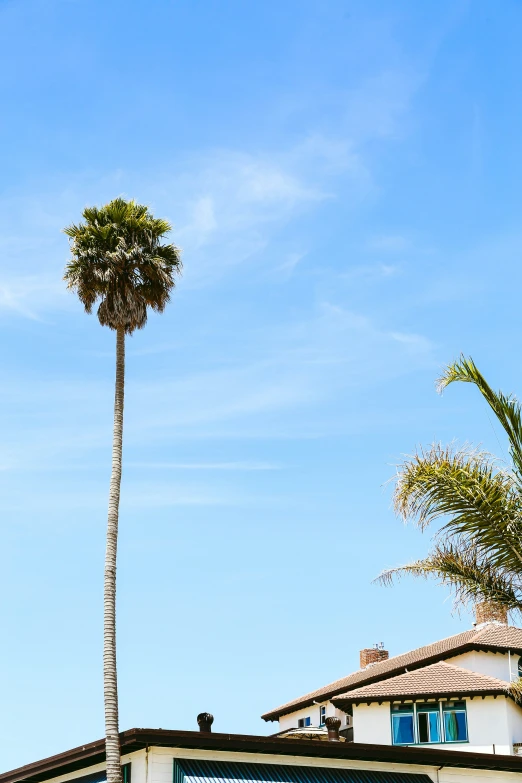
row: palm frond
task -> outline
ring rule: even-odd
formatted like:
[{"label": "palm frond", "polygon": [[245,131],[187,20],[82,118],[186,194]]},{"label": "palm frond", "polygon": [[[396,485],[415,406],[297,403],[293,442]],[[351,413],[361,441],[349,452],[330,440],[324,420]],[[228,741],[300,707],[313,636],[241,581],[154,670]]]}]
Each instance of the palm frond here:
[{"label": "palm frond", "polygon": [[409,575],[426,579],[435,578],[439,583],[452,589],[457,607],[483,600],[490,601],[512,611],[522,612],[522,585],[519,574],[493,566],[485,555],[473,547],[464,548],[461,544],[444,543],[435,545],[427,557],[399,567],[385,570],[374,580],[384,586],[389,586],[402,576]]},{"label": "palm frond", "polygon": [[511,457],[518,477],[522,480],[522,412],[520,402],[513,396],[508,396],[501,392],[495,392],[489,385],[474,363],[471,357],[467,358],[462,355],[457,361],[447,367],[437,383],[437,388],[440,393],[450,384],[456,382],[463,382],[475,384],[490,407],[508,436]]},{"label": "palm frond", "polygon": [[395,512],[406,521],[411,520],[423,530],[433,522],[443,521],[439,536],[458,536],[481,551],[487,551],[492,563],[500,567],[522,568],[522,504],[517,484],[510,473],[496,469],[495,460],[485,453],[469,448],[454,449],[435,444],[427,452],[421,451],[398,467],[394,498]]},{"label": "palm frond", "polygon": [[517,704],[522,705],[522,678],[518,678],[518,679],[514,681],[509,683],[508,690],[509,694]]}]

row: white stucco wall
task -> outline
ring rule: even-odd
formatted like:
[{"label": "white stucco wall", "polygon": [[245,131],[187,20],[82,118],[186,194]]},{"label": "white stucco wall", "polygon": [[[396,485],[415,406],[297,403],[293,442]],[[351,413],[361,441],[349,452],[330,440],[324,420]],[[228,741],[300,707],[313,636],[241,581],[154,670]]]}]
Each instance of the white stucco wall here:
[{"label": "white stucco wall", "polygon": [[522,743],[522,708],[514,703],[510,698],[506,701],[509,731],[513,743]]},{"label": "white stucco wall", "polygon": [[[509,754],[513,753],[512,745],[513,741],[512,737],[511,722],[508,718],[508,699],[504,697],[486,697],[485,699],[477,698],[467,700],[468,729],[470,742],[467,747],[478,752],[493,752],[493,744],[495,747],[494,752]],[[518,721],[522,719],[522,713],[519,709]]]},{"label": "white stucco wall", "polygon": [[392,744],[391,728],[390,703],[381,704],[374,703],[370,705],[364,705],[354,706],[353,713],[354,742],[389,745]]},{"label": "white stucco wall", "polygon": [[[505,681],[509,681],[518,677],[518,661],[520,656],[501,653],[496,653],[477,651],[472,651],[447,659],[447,663],[500,679]],[[511,666],[511,677],[510,674],[510,664]]]},{"label": "white stucco wall", "polygon": [[[461,743],[420,746],[450,750],[504,754],[513,754],[513,742],[522,742],[522,709],[507,697],[466,699],[468,730],[468,743]],[[392,744],[391,729],[390,704],[374,704],[353,706],[354,742]]]},{"label": "white stucco wall", "polygon": [[513,754],[512,741],[512,727],[510,717],[508,701],[505,697],[487,697],[483,699],[466,700],[469,742],[465,743],[430,745],[432,747],[448,750],[480,752],[502,754]]},{"label": "white stucco wall", "polygon": [[337,717],[341,719],[341,729],[346,728],[347,724],[345,713],[338,709],[329,701],[325,701],[320,704],[315,704],[311,706],[280,717],[279,722],[279,731],[284,731],[288,729],[297,727],[299,719],[303,719],[307,717],[311,717],[311,726],[316,727],[320,725],[320,707],[326,706],[326,717]]},{"label": "white stucco wall", "polygon": [[319,706],[315,705],[281,716],[278,722],[280,732],[288,729],[298,727],[298,719],[303,719],[307,717],[311,717],[311,725],[318,726],[319,718]]}]

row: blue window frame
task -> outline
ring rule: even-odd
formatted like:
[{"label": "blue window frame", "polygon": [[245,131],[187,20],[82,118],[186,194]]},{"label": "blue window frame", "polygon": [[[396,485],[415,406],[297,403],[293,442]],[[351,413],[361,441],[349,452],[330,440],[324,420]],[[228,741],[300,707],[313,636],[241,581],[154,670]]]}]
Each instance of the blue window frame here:
[{"label": "blue window frame", "polygon": [[304,717],[306,718],[298,719],[298,728],[307,727],[311,726],[311,718],[309,717]]},{"label": "blue window frame", "polygon": [[319,725],[321,726],[325,725],[326,713],[326,706],[321,706],[320,709],[320,721]]},{"label": "blue window frame", "polygon": [[456,743],[468,742],[466,707],[465,701],[457,702],[407,704],[391,705],[392,743],[397,745]]}]

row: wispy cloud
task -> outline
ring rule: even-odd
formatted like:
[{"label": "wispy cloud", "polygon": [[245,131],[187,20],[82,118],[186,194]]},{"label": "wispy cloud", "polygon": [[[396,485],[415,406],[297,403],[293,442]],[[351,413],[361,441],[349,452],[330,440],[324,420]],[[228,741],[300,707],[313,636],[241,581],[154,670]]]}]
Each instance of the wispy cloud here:
[{"label": "wispy cloud", "polygon": [[[246,460],[187,459],[169,447],[183,440],[223,439],[309,438],[340,431],[346,418],[346,402],[350,395],[434,364],[434,345],[424,335],[391,326],[326,300],[307,318],[266,326],[262,331],[249,330],[227,356],[227,360],[210,366],[204,358],[198,370],[167,361],[151,382],[146,375],[129,378],[126,395],[126,451],[129,467],[218,473],[275,471],[282,467],[276,462],[256,459]],[[27,378],[7,376],[2,377],[0,402],[9,421],[20,416],[24,426],[10,427],[4,413],[0,421],[4,433],[0,453],[0,464],[6,470],[40,471],[65,462],[69,471],[78,466],[96,468],[99,453],[110,451],[110,427],[113,390],[111,379],[88,383],[70,378],[38,379],[36,396],[35,379],[30,372]],[[144,460],[149,445],[161,441],[166,447],[160,459]]]},{"label": "wispy cloud", "polygon": [[[159,384],[140,383],[129,389],[129,405],[142,411],[139,423],[135,420],[129,427],[128,436],[135,442],[143,437],[179,437],[190,433],[192,437],[238,436],[265,431],[276,437],[292,432],[304,434],[322,425],[321,403],[331,405],[351,389],[369,387],[373,382],[393,379],[433,361],[433,344],[424,336],[381,326],[368,317],[329,302],[322,302],[312,319],[265,329],[262,335],[251,334],[246,349],[251,358],[238,357],[217,369],[163,381]],[[314,410],[314,420],[307,419],[306,410]],[[151,399],[155,400],[154,410],[145,403]]]},{"label": "wispy cloud", "polygon": [[[255,154],[226,150],[218,150],[187,162],[189,170],[177,177],[177,191],[185,194],[185,202],[173,205],[173,212],[184,215],[177,231],[179,242],[192,259],[186,275],[188,286],[211,282],[231,268],[251,258],[265,249],[277,229],[298,215],[331,198],[332,153],[324,141],[310,140],[284,152],[270,154]],[[348,165],[348,161],[337,160],[337,172]],[[361,171],[353,163],[354,177],[361,177]]]},{"label": "wispy cloud", "polygon": [[[330,105],[328,124],[318,123],[316,111],[312,112],[300,138],[269,149],[228,149],[184,150],[158,171],[85,171],[53,181],[46,192],[16,195],[2,202],[3,212],[0,227],[5,254],[3,279],[0,283],[0,309],[31,319],[43,318],[48,312],[70,306],[63,290],[61,267],[66,256],[66,244],[60,229],[78,215],[85,203],[98,202],[119,192],[139,196],[176,220],[174,237],[188,258],[183,283],[187,288],[209,285],[266,251],[285,225],[341,195],[346,209],[359,206],[371,194],[378,193],[378,183],[374,182],[373,161],[367,142],[376,139],[387,142],[400,134],[411,98],[424,79],[417,69],[399,66],[369,76],[353,89],[325,96]],[[286,249],[283,262],[279,250],[264,258],[264,267],[279,272],[279,279],[290,279],[303,255],[303,247]],[[398,252],[403,246],[398,236],[376,238],[375,249]],[[31,278],[18,277],[21,257]]]},{"label": "wispy cloud", "polygon": [[67,295],[62,281],[36,276],[10,276],[5,274],[0,277],[0,311],[15,313],[26,318],[39,321],[44,320],[43,314],[57,308],[61,309],[67,306]]},{"label": "wispy cloud", "polygon": [[291,252],[287,256],[285,260],[274,270],[280,279],[288,280],[306,255],[306,253]]}]

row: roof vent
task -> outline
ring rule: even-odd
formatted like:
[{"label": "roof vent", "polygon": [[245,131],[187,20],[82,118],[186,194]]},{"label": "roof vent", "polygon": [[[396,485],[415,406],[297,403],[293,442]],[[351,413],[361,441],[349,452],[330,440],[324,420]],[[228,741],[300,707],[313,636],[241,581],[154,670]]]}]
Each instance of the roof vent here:
[{"label": "roof vent", "polygon": [[508,624],[508,616],[507,609],[503,606],[490,600],[485,600],[475,604],[475,615],[476,625],[481,625],[489,623],[494,623],[506,625]]},{"label": "roof vent", "polygon": [[201,732],[212,732],[212,726],[214,719],[213,715],[207,712],[204,712],[197,715],[197,722],[199,726]]},{"label": "roof vent", "polygon": [[325,719],[325,723],[328,733],[328,741],[340,742],[339,731],[341,724],[341,720],[338,718],[332,716]]},{"label": "roof vent", "polygon": [[381,642],[376,644],[371,648],[367,648],[360,651],[360,668],[364,670],[367,666],[389,659],[389,652],[384,649],[384,644]]}]

